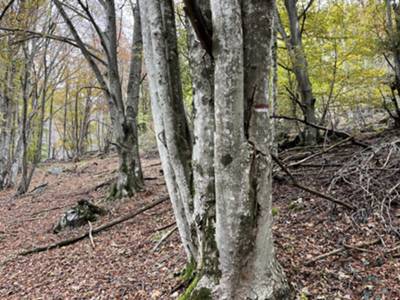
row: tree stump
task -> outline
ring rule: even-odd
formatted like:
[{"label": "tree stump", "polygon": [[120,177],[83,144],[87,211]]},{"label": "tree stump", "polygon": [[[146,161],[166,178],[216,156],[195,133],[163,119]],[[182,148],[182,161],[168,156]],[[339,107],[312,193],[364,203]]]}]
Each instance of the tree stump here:
[{"label": "tree stump", "polygon": [[106,210],[89,202],[88,200],[83,199],[78,201],[77,205],[69,209],[62,215],[60,219],[57,223],[53,228],[53,233],[57,234],[67,228],[72,228],[79,227],[88,223],[88,221],[93,222],[97,220],[97,216],[106,214]]}]

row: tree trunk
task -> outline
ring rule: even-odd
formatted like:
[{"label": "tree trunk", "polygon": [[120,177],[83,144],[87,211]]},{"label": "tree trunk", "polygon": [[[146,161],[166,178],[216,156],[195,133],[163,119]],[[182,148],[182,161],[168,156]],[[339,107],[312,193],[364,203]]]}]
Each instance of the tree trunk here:
[{"label": "tree trunk", "polygon": [[[79,4],[86,14],[97,34],[106,58],[106,64],[107,76],[104,75],[81,38],[72,21],[64,9],[60,0],[53,0],[56,6],[71,32],[77,44],[90,66],[95,75],[98,82],[103,91],[108,103],[112,127],[115,139],[115,145],[117,149],[119,158],[119,163],[117,183],[113,187],[109,199],[118,198],[132,195],[142,188],[143,183],[142,176],[138,177],[137,174],[141,174],[140,161],[137,148],[138,139],[135,133],[136,123],[136,118],[128,115],[132,109],[125,107],[122,90],[121,80],[119,72],[118,59],[118,52],[117,50],[118,44],[115,5],[114,0],[102,1],[101,5],[106,16],[106,22],[104,32],[99,29],[87,7],[82,3]],[[140,34],[140,30],[136,30],[134,34]]]},{"label": "tree trunk", "polygon": [[54,97],[51,97],[50,101],[49,116],[48,138],[48,144],[47,155],[48,159],[52,159],[54,158],[52,154],[52,139],[53,121],[53,111],[54,101]]},{"label": "tree trunk", "polygon": [[[211,56],[205,51],[192,26],[188,25],[189,56],[189,60],[192,78],[193,100],[193,123],[194,131],[193,138],[194,142],[193,149],[192,161],[194,189],[194,218],[197,230],[198,247],[197,270],[202,276],[198,284],[198,289],[204,286],[211,287],[217,284],[219,276],[217,247],[215,241],[215,224],[216,220],[215,209],[214,144],[214,75],[214,64]],[[198,9],[203,17],[205,25],[209,28],[212,28],[211,19],[211,10],[209,1],[197,1]]]},{"label": "tree trunk", "polygon": [[272,223],[271,206],[272,198],[271,175],[272,165],[270,154],[272,139],[270,131],[268,91],[268,70],[270,65],[271,32],[274,7],[274,1],[244,1],[242,8],[239,2],[223,0],[211,0],[212,6],[214,30],[213,37],[218,47],[213,48],[216,66],[215,77],[215,118],[216,122],[215,139],[215,169],[217,221],[216,226],[216,240],[218,245],[220,266],[222,274],[217,291],[218,299],[287,299],[291,296],[284,275],[275,257],[272,236]]},{"label": "tree trunk", "polygon": [[[301,101],[301,107],[305,121],[313,124],[317,124],[315,109],[315,99],[313,93],[311,82],[309,77],[307,60],[303,48],[299,21],[296,4],[296,0],[284,0],[285,5],[289,20],[290,38],[287,35],[281,21],[279,21],[279,30],[288,50],[289,57],[291,61],[293,70],[297,83],[297,88],[299,92]],[[310,126],[306,126],[303,133],[304,144],[314,144],[317,142],[318,132],[317,128]]]},{"label": "tree trunk", "polygon": [[180,88],[179,69],[177,62],[177,50],[176,39],[171,36],[176,34],[172,0],[161,1],[157,0],[139,0],[142,24],[142,32],[146,67],[149,80],[152,110],[156,137],[165,178],[180,235],[189,261],[196,260],[197,256],[197,248],[195,234],[195,228],[192,228],[192,214],[193,210],[191,188],[192,182],[189,168],[191,152],[190,137],[186,118],[183,107],[182,93],[175,89]]},{"label": "tree trunk", "polygon": [[14,74],[12,65],[6,66],[4,90],[4,92],[0,94],[0,190],[4,189],[7,185],[6,182],[9,171],[10,163],[10,155],[12,139],[11,138],[11,132],[13,117],[13,112],[12,114],[13,107],[11,91],[13,84]]}]

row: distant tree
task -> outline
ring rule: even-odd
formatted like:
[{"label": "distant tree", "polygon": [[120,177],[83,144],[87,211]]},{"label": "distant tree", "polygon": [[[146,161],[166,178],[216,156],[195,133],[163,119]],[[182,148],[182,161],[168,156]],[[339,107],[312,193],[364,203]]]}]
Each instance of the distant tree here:
[{"label": "distant tree", "polygon": [[[298,102],[301,108],[305,119],[308,123],[317,124],[315,104],[316,100],[313,91],[308,68],[308,64],[302,41],[302,28],[300,24],[300,20],[297,9],[297,0],[285,0],[284,3],[289,21],[289,25],[290,35],[287,34],[281,20],[278,21],[278,29],[281,36],[285,43],[291,63],[291,67],[296,77],[298,91],[300,96],[299,102]],[[304,142],[307,144],[313,144],[317,142],[317,136],[318,132],[316,128],[311,126],[305,126],[305,129],[303,133]],[[310,1],[311,5],[314,1]]]},{"label": "distant tree", "polygon": [[84,42],[66,10],[66,7],[76,14],[77,10],[68,4],[55,0],[55,4],[69,29],[76,43],[84,55],[108,101],[112,126],[119,158],[119,170],[117,183],[113,188],[111,196],[117,198],[133,194],[143,187],[143,177],[140,162],[138,146],[138,133],[136,121],[138,106],[141,71],[141,42],[140,16],[136,7],[134,17],[135,23],[132,50],[131,68],[126,98],[123,94],[118,59],[118,52],[117,21],[114,1],[97,1],[105,16],[105,30],[101,30],[92,10],[93,2],[90,6],[82,1],[78,0],[77,4],[81,11],[77,14],[87,20],[96,33],[106,60],[104,60],[96,56]]},{"label": "distant tree", "polygon": [[397,128],[400,128],[400,106],[399,102],[400,92],[400,5],[397,1],[389,0],[385,0],[386,15],[385,13],[386,21],[385,31],[386,33],[386,49],[388,54],[385,56],[393,75],[389,85],[390,85],[391,93],[390,97],[392,104],[390,108],[385,99],[384,100],[384,106],[394,121]]}]

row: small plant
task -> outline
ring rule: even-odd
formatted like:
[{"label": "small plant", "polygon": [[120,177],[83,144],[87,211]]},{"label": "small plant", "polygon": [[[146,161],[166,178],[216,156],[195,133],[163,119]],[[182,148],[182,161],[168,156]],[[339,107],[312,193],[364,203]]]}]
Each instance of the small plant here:
[{"label": "small plant", "polygon": [[274,217],[278,215],[279,213],[279,208],[275,207],[273,207],[271,211],[272,212],[272,216]]}]

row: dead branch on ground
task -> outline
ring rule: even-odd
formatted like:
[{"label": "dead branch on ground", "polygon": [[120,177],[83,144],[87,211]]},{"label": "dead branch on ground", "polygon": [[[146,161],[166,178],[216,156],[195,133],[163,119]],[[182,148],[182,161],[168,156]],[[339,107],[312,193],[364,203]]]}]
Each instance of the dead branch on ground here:
[{"label": "dead branch on ground", "polygon": [[368,242],[361,243],[354,245],[345,245],[342,247],[333,250],[315,257],[305,262],[305,265],[307,266],[317,261],[325,258],[342,252],[346,250],[366,251],[369,251],[365,249],[362,248],[367,247],[378,243],[381,241],[379,238]]},{"label": "dead branch on ground", "polygon": [[355,153],[340,169],[336,171],[330,183],[328,191],[335,190],[346,193],[347,197],[356,201],[358,209],[353,216],[362,221],[366,221],[366,218],[373,212],[377,212],[387,229],[400,235],[400,231],[393,221],[392,205],[396,203],[400,203],[400,183],[398,179],[400,163],[400,139],[389,141],[371,147],[369,151],[363,150]]},{"label": "dead branch on ground", "polygon": [[306,157],[303,159],[299,161],[294,162],[288,165],[288,167],[292,167],[297,166],[314,158],[324,154],[347,142],[352,140],[353,138],[352,136],[338,142],[331,146],[318,152]]},{"label": "dead branch on ground", "polygon": [[177,226],[174,226],[173,228],[164,235],[154,247],[152,250],[152,252],[158,251],[157,250],[162,244],[164,242],[177,230]]},{"label": "dead branch on ground", "polygon": [[304,124],[318,129],[326,132],[335,134],[339,137],[346,138],[352,137],[351,141],[355,144],[364,148],[368,148],[371,146],[364,143],[358,141],[348,133],[343,131],[340,131],[328,128],[315,124],[311,123],[307,121],[292,117],[275,115],[276,116],[271,116],[271,118],[278,119],[284,119],[286,120],[300,122]]},{"label": "dead branch on ground", "polygon": [[293,185],[310,193],[318,196],[325,199],[337,204],[341,205],[349,209],[353,210],[354,208],[352,205],[340,200],[328,195],[324,194],[320,192],[304,186],[297,181],[288,169],[275,155],[271,154],[271,155],[273,159],[288,176],[292,182]]}]

